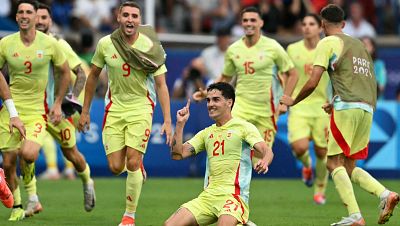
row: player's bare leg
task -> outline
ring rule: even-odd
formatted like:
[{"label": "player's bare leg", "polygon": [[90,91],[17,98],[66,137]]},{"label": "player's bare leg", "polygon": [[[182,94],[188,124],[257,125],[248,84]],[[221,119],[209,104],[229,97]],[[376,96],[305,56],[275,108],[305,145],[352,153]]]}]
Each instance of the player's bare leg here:
[{"label": "player's bare leg", "polygon": [[34,163],[38,157],[40,148],[40,144],[29,140],[25,140],[21,145],[21,149],[19,154],[21,159],[20,158],[21,173],[25,188],[28,194],[28,200],[25,212],[25,216],[28,217],[32,216],[35,214],[40,213],[43,209],[38,197],[37,193],[35,171],[35,165]]},{"label": "player's bare leg", "polygon": [[81,179],[83,184],[84,200],[84,207],[87,212],[91,211],[95,206],[96,199],[94,186],[94,182],[90,175],[90,168],[86,161],[84,157],[79,151],[76,146],[75,144],[72,148],[70,148],[62,147],[62,151],[65,158],[72,162],[77,172],[77,173]]},{"label": "player's bare leg", "polygon": [[198,225],[195,218],[191,212],[187,209],[182,207],[183,208],[180,208],[173,214],[164,222],[164,226],[196,226]]}]

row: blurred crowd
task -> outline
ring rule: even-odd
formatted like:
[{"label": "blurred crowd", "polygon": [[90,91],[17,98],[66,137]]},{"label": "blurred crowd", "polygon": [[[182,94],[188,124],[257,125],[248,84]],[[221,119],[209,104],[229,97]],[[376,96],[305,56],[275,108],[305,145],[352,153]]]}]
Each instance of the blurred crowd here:
[{"label": "blurred crowd", "polygon": [[[377,34],[398,34],[400,29],[399,25],[399,1],[393,0],[354,0],[350,1],[340,0],[155,0],[156,6],[156,25],[159,32],[177,33],[209,34],[221,29],[229,29],[234,34],[240,35],[240,29],[237,29],[240,9],[249,6],[259,7],[262,12],[265,24],[262,30],[266,33],[286,35],[300,34],[300,19],[310,12],[318,13],[320,9],[329,3],[335,3],[345,9],[348,21],[348,31],[354,31],[362,36],[364,31],[370,36]],[[51,5],[54,20],[58,28],[64,31],[80,32],[87,29],[98,32],[110,32],[118,26],[116,18],[117,7],[122,0],[38,0]],[[0,30],[16,30],[15,16],[17,0],[1,0],[2,6],[0,10]],[[137,0],[143,7],[146,0]]]}]

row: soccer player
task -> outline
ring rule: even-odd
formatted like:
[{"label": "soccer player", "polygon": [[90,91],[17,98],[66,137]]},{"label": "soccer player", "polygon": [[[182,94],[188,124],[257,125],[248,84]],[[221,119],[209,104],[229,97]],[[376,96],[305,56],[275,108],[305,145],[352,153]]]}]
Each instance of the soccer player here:
[{"label": "soccer player", "polygon": [[[26,131],[23,124],[19,118],[18,113],[16,109],[13,101],[11,98],[11,94],[8,86],[2,73],[0,71],[0,96],[9,113],[10,117],[10,121],[9,126],[10,133],[13,133],[13,127],[17,128],[22,138],[25,138]],[[14,198],[12,193],[6,182],[5,177],[4,170],[0,167],[0,199],[4,206],[8,208],[12,207],[14,202]]]},{"label": "soccer player", "polygon": [[367,172],[356,166],[356,160],[368,158],[368,146],[373,113],[376,103],[376,81],[373,68],[373,61],[361,41],[344,34],[342,30],[345,24],[343,10],[336,5],[330,4],[321,10],[322,26],[327,37],[319,42],[316,49],[316,55],[313,65],[313,70],[310,78],[294,100],[288,95],[282,96],[281,103],[291,106],[296,104],[310,95],[318,84],[324,71],[328,71],[333,86],[334,96],[331,104],[324,105],[324,109],[331,114],[328,145],[328,156],[327,165],[339,194],[348,211],[349,216],[331,225],[366,225],[362,216],[353,191],[352,182],[372,194],[376,195],[380,200],[380,210],[378,224],[385,224],[392,215],[393,211],[399,200],[399,195],[387,189]]},{"label": "soccer player", "polygon": [[99,40],[92,62],[91,71],[88,77],[85,89],[85,98],[78,129],[82,131],[87,130],[90,122],[89,109],[100,73],[105,65],[108,72],[109,85],[106,97],[106,105],[102,136],[109,167],[113,174],[118,175],[127,170],[126,189],[126,209],[119,226],[130,226],[135,225],[135,213],[137,208],[143,181],[143,177],[141,169],[143,155],[145,154],[151,131],[156,91],[160,102],[164,119],[164,123],[162,127],[162,133],[166,133],[166,142],[170,144],[171,128],[170,103],[168,91],[165,80],[165,74],[167,70],[165,64],[165,53],[152,27],[141,25],[141,10],[137,2],[127,1],[120,5],[117,20],[121,26],[110,35],[106,36]]},{"label": "soccer player", "polygon": [[[314,195],[313,199],[316,204],[323,204],[326,202],[325,193],[328,177],[328,173],[326,165],[327,128],[329,121],[329,117],[321,107],[329,101],[328,93],[329,77],[325,74],[322,78],[314,93],[308,98],[294,107],[290,108],[288,120],[288,138],[295,157],[303,163],[302,175],[304,183],[310,188],[313,184],[313,172],[311,160],[309,152],[309,142],[314,140],[314,148],[316,156],[316,182],[314,186]],[[312,62],[315,57],[315,48],[320,39],[320,33],[322,32],[321,21],[318,15],[314,14],[309,14],[302,19],[302,31],[304,39],[289,45],[287,49],[287,53],[291,58],[299,74],[299,80],[293,93],[292,97],[296,97],[299,92],[310,76],[312,71]]]},{"label": "soccer player", "polygon": [[[19,28],[19,32],[7,36],[0,40],[0,69],[7,62],[10,74],[10,90],[14,100],[16,108],[20,113],[20,117],[26,128],[26,139],[21,141],[18,134],[9,134],[8,123],[9,114],[5,111],[0,109],[0,140],[2,140],[0,147],[3,153],[3,166],[5,171],[6,179],[14,196],[14,203],[13,210],[9,219],[11,221],[17,221],[23,219],[25,214],[21,204],[21,200],[16,173],[16,167],[17,151],[19,150],[20,159],[25,163],[26,169],[31,168],[39,153],[39,150],[42,145],[44,133],[47,122],[45,100],[45,91],[48,79],[48,74],[50,62],[54,64],[55,68],[60,71],[59,88],[58,93],[53,106],[50,111],[50,119],[54,124],[58,124],[62,118],[61,105],[62,101],[70,81],[70,75],[68,63],[56,40],[40,32],[35,29],[37,6],[37,2],[30,0],[22,0],[17,3],[17,11],[16,18]],[[28,190],[29,195],[37,192],[33,190]],[[24,175],[25,168],[21,170]]]},{"label": "soccer player", "polygon": [[235,91],[229,83],[218,82],[209,86],[207,90],[207,106],[209,115],[216,123],[199,132],[190,140],[182,144],[183,130],[190,114],[189,108],[190,104],[190,99],[185,107],[177,112],[177,121],[171,149],[171,157],[175,160],[181,160],[203,151],[207,152],[209,178],[207,187],[198,197],[182,205],[163,225],[169,226],[208,225],[218,222],[218,225],[231,225],[244,224],[248,221],[249,211],[249,188],[251,179],[252,167],[250,150],[253,148],[256,156],[260,159],[253,169],[258,173],[266,173],[273,158],[272,150],[267,145],[255,126],[244,120],[232,117],[231,110],[235,103]]},{"label": "soccer player", "polygon": [[[284,92],[286,95],[291,95],[297,82],[298,76],[291,60],[281,45],[274,40],[262,35],[261,28],[264,22],[261,18],[261,13],[257,8],[249,7],[241,11],[241,20],[242,26],[245,32],[245,36],[228,47],[225,57],[224,67],[222,76],[216,81],[229,82],[235,74],[237,76],[236,93],[237,101],[232,111],[232,116],[243,119],[255,125],[270,148],[272,147],[277,129],[276,123],[278,112],[286,112],[286,106],[280,105],[277,113],[274,101],[274,94],[276,94],[272,87],[273,79],[277,77],[278,71],[288,76]],[[198,101],[204,99],[207,94],[203,89],[193,94],[193,98]]]},{"label": "soccer player", "polygon": [[[64,156],[73,163],[76,170],[83,183],[84,201],[84,207],[87,212],[91,211],[95,205],[95,196],[94,183],[90,176],[90,169],[83,155],[79,151],[76,146],[75,130],[71,116],[67,118],[64,118],[56,125],[49,121],[47,125],[47,130],[55,139],[60,145]],[[86,80],[86,76],[80,66],[81,60],[73,51],[67,42],[62,39],[58,38],[59,47],[67,57],[68,64],[76,78],[74,86],[71,95],[70,93],[71,99],[76,99],[82,90]],[[48,35],[52,36],[49,32],[52,22],[50,9],[47,5],[40,3],[38,7],[36,29]],[[42,211],[42,207],[37,198],[37,194],[30,192],[27,207],[25,211],[25,216],[28,217],[41,211]],[[54,98],[54,81],[48,84],[51,91],[47,93],[48,97],[46,101],[49,107],[53,106]],[[33,175],[33,181],[29,181],[24,178],[24,182],[28,192],[33,189],[29,187],[36,187],[36,180]],[[61,75],[55,70],[54,76],[52,70],[50,70],[49,77],[49,81],[52,81],[53,76],[55,81],[59,80]]]}]

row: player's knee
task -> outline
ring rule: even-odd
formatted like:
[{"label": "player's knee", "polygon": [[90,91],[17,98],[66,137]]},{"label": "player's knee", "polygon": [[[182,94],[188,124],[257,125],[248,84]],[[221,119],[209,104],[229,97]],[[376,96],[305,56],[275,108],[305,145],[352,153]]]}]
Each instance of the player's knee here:
[{"label": "player's knee", "polygon": [[112,173],[117,176],[121,174],[122,173],[124,169],[124,165],[114,164],[109,164],[109,168]]},{"label": "player's knee", "polygon": [[16,170],[16,166],[15,163],[11,162],[13,161],[7,160],[9,161],[3,161],[3,170],[4,168],[6,175],[9,171],[10,172],[14,170]]},{"label": "player's knee", "polygon": [[127,169],[131,171],[135,171],[139,169],[141,165],[142,160],[140,159],[142,158],[132,158],[127,160]]}]

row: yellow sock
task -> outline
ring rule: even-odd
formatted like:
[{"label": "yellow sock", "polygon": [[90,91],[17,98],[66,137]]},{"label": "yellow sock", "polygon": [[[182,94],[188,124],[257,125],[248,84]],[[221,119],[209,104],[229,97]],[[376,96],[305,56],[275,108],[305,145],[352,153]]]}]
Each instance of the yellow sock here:
[{"label": "yellow sock", "polygon": [[47,167],[47,169],[57,169],[58,171],[57,164],[57,149],[54,140],[50,134],[48,132],[46,136],[45,135],[43,146],[42,144],[42,149],[45,156]]},{"label": "yellow sock", "polygon": [[304,167],[309,168],[311,165],[311,159],[309,154],[309,150],[307,150],[302,156],[298,156],[294,153],[297,159],[301,161]]},{"label": "yellow sock", "polygon": [[30,197],[32,195],[37,195],[36,181],[35,172],[35,163],[31,163],[29,164],[25,162],[21,163],[21,168],[22,166],[21,173],[25,189]]},{"label": "yellow sock", "polygon": [[87,184],[89,182],[90,178],[90,168],[88,164],[86,164],[85,170],[82,172],[77,172],[78,175],[81,179],[83,183],[83,184]]},{"label": "yellow sock", "polygon": [[351,181],[346,171],[345,167],[341,166],[333,170],[332,174],[332,178],[336,188],[340,196],[342,201],[346,207],[348,211],[349,215],[350,215],[354,213],[360,213],[360,210],[357,203],[354,193]]},{"label": "yellow sock", "polygon": [[314,188],[315,192],[316,193],[314,194],[319,193],[325,194],[326,186],[327,188],[328,176],[328,171],[326,167],[327,157],[321,159],[317,157],[316,160],[316,175]]},{"label": "yellow sock", "polygon": [[36,178],[34,175],[31,180],[28,182],[30,183],[24,184],[25,189],[28,194],[29,198],[31,196],[37,195],[37,193]]},{"label": "yellow sock", "polygon": [[17,206],[22,204],[22,201],[20,191],[18,184],[16,188],[13,192],[12,191],[14,199],[14,204],[12,205]]},{"label": "yellow sock", "polygon": [[132,213],[136,212],[140,195],[143,182],[143,177],[142,173],[140,169],[137,170],[133,172],[128,170],[128,174],[126,182],[126,212],[128,213]]},{"label": "yellow sock", "polygon": [[351,176],[351,180],[369,193],[374,194],[378,197],[380,197],[380,195],[384,190],[385,192],[385,187],[380,183],[366,171],[358,167],[357,167],[355,168],[354,168]]}]

